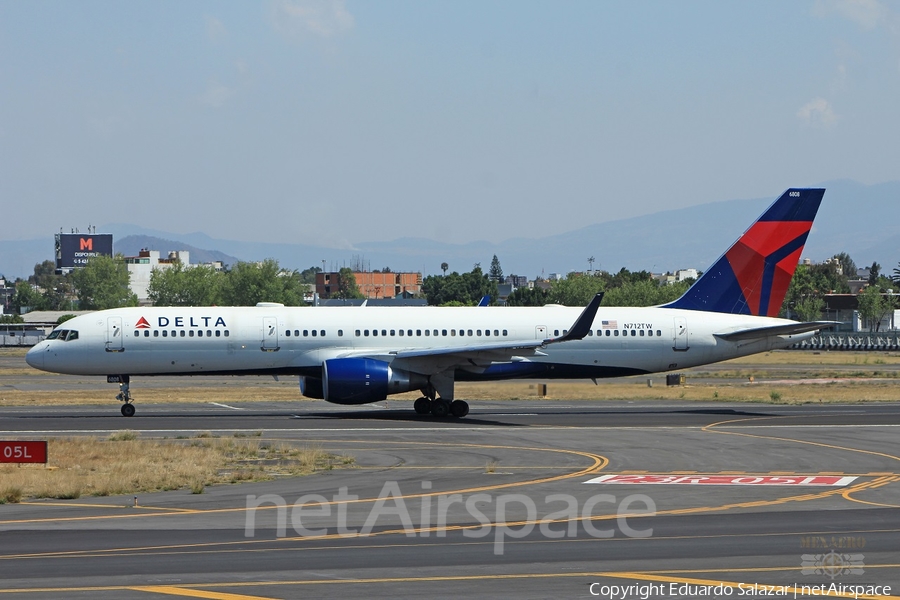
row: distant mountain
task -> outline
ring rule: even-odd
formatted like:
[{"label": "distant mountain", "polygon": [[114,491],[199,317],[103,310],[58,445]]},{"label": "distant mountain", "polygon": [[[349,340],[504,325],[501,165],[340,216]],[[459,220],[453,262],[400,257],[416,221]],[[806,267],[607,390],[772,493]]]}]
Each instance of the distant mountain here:
[{"label": "distant mountain", "polygon": [[[282,244],[221,240],[203,233],[179,234],[150,230],[127,224],[111,224],[99,229],[114,234],[116,250],[133,255],[144,246],[165,253],[171,250],[188,249],[194,262],[221,260],[230,265],[238,260],[255,261],[273,257],[285,268],[302,269],[327,263],[327,267],[351,266],[360,257],[373,269],[389,267],[396,271],[421,271],[425,274],[440,273],[440,263],[447,262],[454,271],[469,271],[476,262],[486,270],[496,253],[506,274],[536,275],[588,269],[588,257],[595,257],[594,268],[615,271],[623,267],[661,272],[685,268],[706,269],[775,198],[771,197],[748,200],[730,200],[585,226],[554,236],[452,244],[408,236],[388,242],[363,242],[348,250],[298,244]],[[822,184],[827,190],[803,256],[818,261],[846,251],[860,267],[878,261],[889,274],[900,260],[900,181],[869,185],[843,180]],[[31,275],[34,264],[53,257],[52,235],[45,240],[0,242],[0,272],[10,277]],[[556,215],[548,203],[547,213],[535,217],[535,235],[539,235],[542,221],[557,218],[569,218],[583,222],[591,219],[589,215]],[[505,232],[498,228],[497,239],[504,238]]]}]

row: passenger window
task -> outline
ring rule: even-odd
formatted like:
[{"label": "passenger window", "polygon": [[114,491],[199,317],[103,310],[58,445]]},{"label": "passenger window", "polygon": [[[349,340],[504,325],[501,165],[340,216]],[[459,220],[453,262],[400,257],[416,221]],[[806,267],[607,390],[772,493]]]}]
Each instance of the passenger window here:
[{"label": "passenger window", "polygon": [[390,334],[391,336],[395,336],[395,330],[390,330]]},{"label": "passenger window", "polygon": [[309,334],[308,330],[303,330],[303,337],[308,337],[308,332]]},{"label": "passenger window", "polygon": [[619,330],[615,330],[614,332],[614,336],[619,336]]},{"label": "passenger window", "polygon": [[150,333],[149,330],[144,330],[144,337],[149,337]]},{"label": "passenger window", "polygon": [[404,336],[404,330],[400,329],[398,332],[401,337]]},{"label": "passenger window", "polygon": [[593,336],[593,332],[592,330],[588,330],[588,331],[587,335],[589,336]]},{"label": "passenger window", "polygon": [[224,336],[227,337],[229,337],[230,333],[229,335],[229,330],[225,330],[224,332]]},{"label": "passenger window", "polygon": [[407,335],[411,337],[413,334],[413,330],[409,329],[411,330],[407,330]]},{"label": "passenger window", "polygon": [[285,332],[285,336],[288,337],[292,336],[291,335],[291,331],[290,330],[286,330]]},{"label": "passenger window", "polygon": [[317,332],[316,330],[312,330],[312,332],[311,332],[313,337],[316,337],[317,336]]},{"label": "passenger window", "polygon": [[502,333],[503,336],[507,336],[508,335],[508,331],[507,330],[503,330]]},{"label": "passenger window", "polygon": [[442,330],[442,334],[443,336],[447,336],[447,330]]},{"label": "passenger window", "polygon": [[[450,331],[450,335],[453,336],[457,335],[456,334],[456,330],[455,329],[451,329]],[[446,336],[446,333],[445,334]]]},{"label": "passenger window", "polygon": [[416,336],[421,336],[422,334],[421,330],[418,330],[417,328],[416,332]]},{"label": "passenger window", "polygon": [[203,337],[203,330],[198,330],[197,332],[197,336],[199,337]]},{"label": "passenger window", "polygon": [[485,334],[486,336],[490,336],[491,335],[491,331],[489,330],[485,330]]},{"label": "passenger window", "polygon": [[661,335],[661,330],[657,330],[656,333],[656,334],[659,338]]},{"label": "passenger window", "polygon": [[472,336],[473,334],[472,330],[467,330],[467,334],[468,336]]},{"label": "passenger window", "polygon": [[369,330],[364,330],[364,336],[367,337],[371,334],[370,333]]},{"label": "passenger window", "polygon": [[374,336],[378,336],[378,330],[372,330],[372,335]]},{"label": "passenger window", "polygon": [[157,337],[159,336],[159,332],[158,330],[154,330],[153,333],[153,337]]},{"label": "passenger window", "polygon": [[425,333],[425,336],[429,336],[431,331],[426,329],[424,333]]},{"label": "passenger window", "polygon": [[294,335],[295,337],[299,337],[300,333],[299,330],[294,330]]},{"label": "passenger window", "polygon": [[606,330],[605,333],[605,334],[608,338],[611,334],[610,330]]},{"label": "passenger window", "polygon": [[482,334],[482,330],[476,330],[476,335],[480,337]]},{"label": "passenger window", "polygon": [[[342,337],[343,335],[343,330],[338,329],[338,337]],[[358,333],[357,334],[358,336]]]},{"label": "passenger window", "polygon": [[140,336],[140,332],[139,330],[135,330],[134,333],[134,337],[138,337]]},{"label": "passenger window", "polygon": [[358,337],[361,335],[361,331],[359,330],[355,330],[355,336]]},{"label": "passenger window", "polygon": [[433,336],[438,336],[438,330],[437,329],[433,330]]},{"label": "passenger window", "polygon": [[212,335],[212,331],[211,330],[207,330],[206,332],[206,336],[209,337],[213,336]]},{"label": "passenger window", "polygon": [[185,330],[180,330],[180,337],[185,337],[185,334],[186,336]]},{"label": "passenger window", "polygon": [[167,329],[162,331],[162,336],[165,337],[167,337],[168,333]]},{"label": "passenger window", "polygon": [[325,331],[324,329],[319,332],[319,337],[325,337]]},{"label": "passenger window", "polygon": [[645,335],[645,331],[644,330],[640,330],[640,336],[644,336]]},{"label": "passenger window", "polygon": [[381,333],[382,336],[387,336],[387,330],[382,330]]},{"label": "passenger window", "polygon": [[559,335],[559,330],[554,330],[554,337],[558,337]]},{"label": "passenger window", "polygon": [[648,336],[651,337],[653,336],[653,330],[648,330],[647,333]]},{"label": "passenger window", "polygon": [[634,337],[636,336],[636,330],[631,330],[631,336]]},{"label": "passenger window", "polygon": [[188,336],[190,337],[194,337],[195,333],[194,334],[194,330],[190,330]]},{"label": "passenger window", "polygon": [[221,332],[222,331],[218,330],[217,329],[215,333],[216,337],[220,337],[221,336]]}]

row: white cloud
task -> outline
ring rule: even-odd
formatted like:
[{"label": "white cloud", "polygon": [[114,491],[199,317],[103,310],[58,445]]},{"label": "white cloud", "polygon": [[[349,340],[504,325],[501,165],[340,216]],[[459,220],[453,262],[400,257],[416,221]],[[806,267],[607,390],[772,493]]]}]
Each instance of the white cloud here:
[{"label": "white cloud", "polygon": [[227,30],[222,22],[218,18],[210,16],[206,16],[206,30],[209,40],[213,42],[218,42],[227,37]]},{"label": "white cloud", "polygon": [[327,38],[351,29],[354,25],[354,18],[347,9],[343,0],[277,0],[273,5],[273,20],[275,28],[281,33],[290,36],[301,36],[305,34],[311,34],[321,37]]},{"label": "white cloud", "polygon": [[872,29],[889,17],[889,10],[877,0],[817,0],[814,11],[819,16],[824,16],[831,13],[836,13],[845,18],[855,22],[868,29]]},{"label": "white cloud", "polygon": [[200,103],[215,108],[219,108],[223,106],[230,97],[234,95],[235,91],[213,79],[208,82],[206,91],[199,98]]},{"label": "white cloud", "polygon": [[828,101],[820,97],[812,100],[799,109],[797,116],[806,124],[813,127],[822,128],[828,128],[834,125],[838,118]]}]

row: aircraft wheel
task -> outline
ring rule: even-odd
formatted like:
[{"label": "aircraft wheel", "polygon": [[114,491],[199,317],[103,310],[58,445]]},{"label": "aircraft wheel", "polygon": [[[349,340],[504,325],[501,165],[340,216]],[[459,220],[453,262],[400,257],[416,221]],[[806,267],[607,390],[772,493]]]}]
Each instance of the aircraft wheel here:
[{"label": "aircraft wheel", "polygon": [[450,405],[449,409],[452,416],[458,418],[465,417],[469,411],[469,407],[466,401],[458,400],[454,400]]},{"label": "aircraft wheel", "polygon": [[135,409],[134,405],[129,403],[122,404],[121,411],[122,415],[126,417],[132,417],[135,413]]},{"label": "aircraft wheel", "polygon": [[417,414],[421,415],[425,415],[430,413],[432,409],[431,404],[431,400],[425,397],[419,397],[414,403],[414,409]]},{"label": "aircraft wheel", "polygon": [[437,400],[432,403],[431,408],[431,412],[433,416],[440,418],[444,418],[448,416],[450,412],[450,403],[442,400]]}]

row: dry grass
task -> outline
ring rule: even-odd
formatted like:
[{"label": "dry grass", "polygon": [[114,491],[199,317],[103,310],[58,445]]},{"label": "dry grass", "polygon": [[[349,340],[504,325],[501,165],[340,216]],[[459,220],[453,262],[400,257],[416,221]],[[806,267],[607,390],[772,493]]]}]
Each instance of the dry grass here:
[{"label": "dry grass", "polygon": [[40,465],[3,465],[0,469],[0,503],[17,502],[24,498],[51,498],[70,499],[85,496],[106,496],[181,489],[189,489],[194,493],[201,493],[207,485],[265,480],[281,476],[299,476],[352,464],[351,457],[330,455],[315,446],[297,447],[282,443],[272,443],[259,439],[209,438],[195,438],[184,440],[140,440],[130,432],[122,432],[102,441],[94,438],[50,439],[48,447],[49,461],[47,467]]}]

